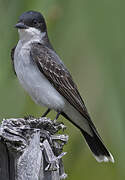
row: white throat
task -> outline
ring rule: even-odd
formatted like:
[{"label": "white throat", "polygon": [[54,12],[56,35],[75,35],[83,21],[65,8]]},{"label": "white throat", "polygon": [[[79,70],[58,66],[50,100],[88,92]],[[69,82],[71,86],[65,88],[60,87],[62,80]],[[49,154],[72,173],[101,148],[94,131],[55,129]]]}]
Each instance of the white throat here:
[{"label": "white throat", "polygon": [[42,43],[44,36],[45,38],[46,32],[42,32],[39,30],[33,27],[29,27],[28,29],[18,29],[19,36],[21,41],[23,41],[23,43],[27,42],[31,41],[29,42],[35,42],[33,41],[40,42]]}]

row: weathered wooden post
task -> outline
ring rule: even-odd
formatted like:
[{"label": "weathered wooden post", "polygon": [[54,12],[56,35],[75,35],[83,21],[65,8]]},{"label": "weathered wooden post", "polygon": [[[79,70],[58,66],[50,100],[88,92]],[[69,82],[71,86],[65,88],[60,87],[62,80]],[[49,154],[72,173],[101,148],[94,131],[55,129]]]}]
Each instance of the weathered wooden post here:
[{"label": "weathered wooden post", "polygon": [[0,127],[0,180],[56,180],[65,179],[67,176],[64,171],[62,160],[62,156],[66,154],[65,152],[62,152],[64,144],[68,141],[68,135],[55,135],[61,129],[65,129],[65,126],[61,123],[55,122],[48,119],[46,117],[37,119],[38,118],[30,117],[28,118],[8,119],[4,119]]}]

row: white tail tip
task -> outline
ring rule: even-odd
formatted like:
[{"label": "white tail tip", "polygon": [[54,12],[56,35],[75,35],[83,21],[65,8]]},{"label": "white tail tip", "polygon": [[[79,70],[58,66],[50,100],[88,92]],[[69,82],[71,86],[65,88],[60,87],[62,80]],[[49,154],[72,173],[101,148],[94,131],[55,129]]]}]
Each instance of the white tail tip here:
[{"label": "white tail tip", "polygon": [[113,163],[115,162],[113,157],[111,153],[110,154],[109,152],[110,156],[102,156],[104,155],[96,156],[94,154],[95,159],[99,162],[109,162],[109,161]]}]

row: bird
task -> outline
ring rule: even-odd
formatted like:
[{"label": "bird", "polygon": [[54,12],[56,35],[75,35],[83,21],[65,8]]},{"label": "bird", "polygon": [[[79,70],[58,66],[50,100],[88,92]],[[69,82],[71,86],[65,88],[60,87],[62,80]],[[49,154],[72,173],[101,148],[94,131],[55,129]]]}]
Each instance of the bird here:
[{"label": "bird", "polygon": [[72,77],[70,73],[66,67],[63,62],[57,54],[49,40],[48,34],[47,27],[44,17],[41,13],[36,11],[32,10],[25,12],[20,16],[18,21],[15,26],[18,30],[19,36],[19,40],[17,44],[11,51],[11,57],[14,71],[20,83],[25,90],[31,97],[36,104],[46,107],[47,111],[41,116],[44,117],[53,109],[56,113],[56,121],[59,117],[61,115],[68,120],[79,129],[84,137],[86,142],[95,158],[99,162],[109,162],[109,161],[114,163],[114,159],[111,153],[107,149],[102,140],[96,128],[91,119],[84,102]]}]

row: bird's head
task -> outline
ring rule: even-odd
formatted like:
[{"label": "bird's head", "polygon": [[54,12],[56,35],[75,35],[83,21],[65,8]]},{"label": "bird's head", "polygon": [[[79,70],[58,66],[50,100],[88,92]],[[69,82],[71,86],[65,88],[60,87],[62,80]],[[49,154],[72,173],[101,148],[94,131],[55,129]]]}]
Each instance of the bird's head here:
[{"label": "bird's head", "polygon": [[27,11],[29,12],[24,12],[19,18],[19,20],[17,24],[16,23],[15,27],[18,28],[19,36],[20,34],[20,39],[31,38],[37,38],[43,36],[45,36],[47,32],[46,22],[45,22],[44,18],[41,13],[34,11]]}]

